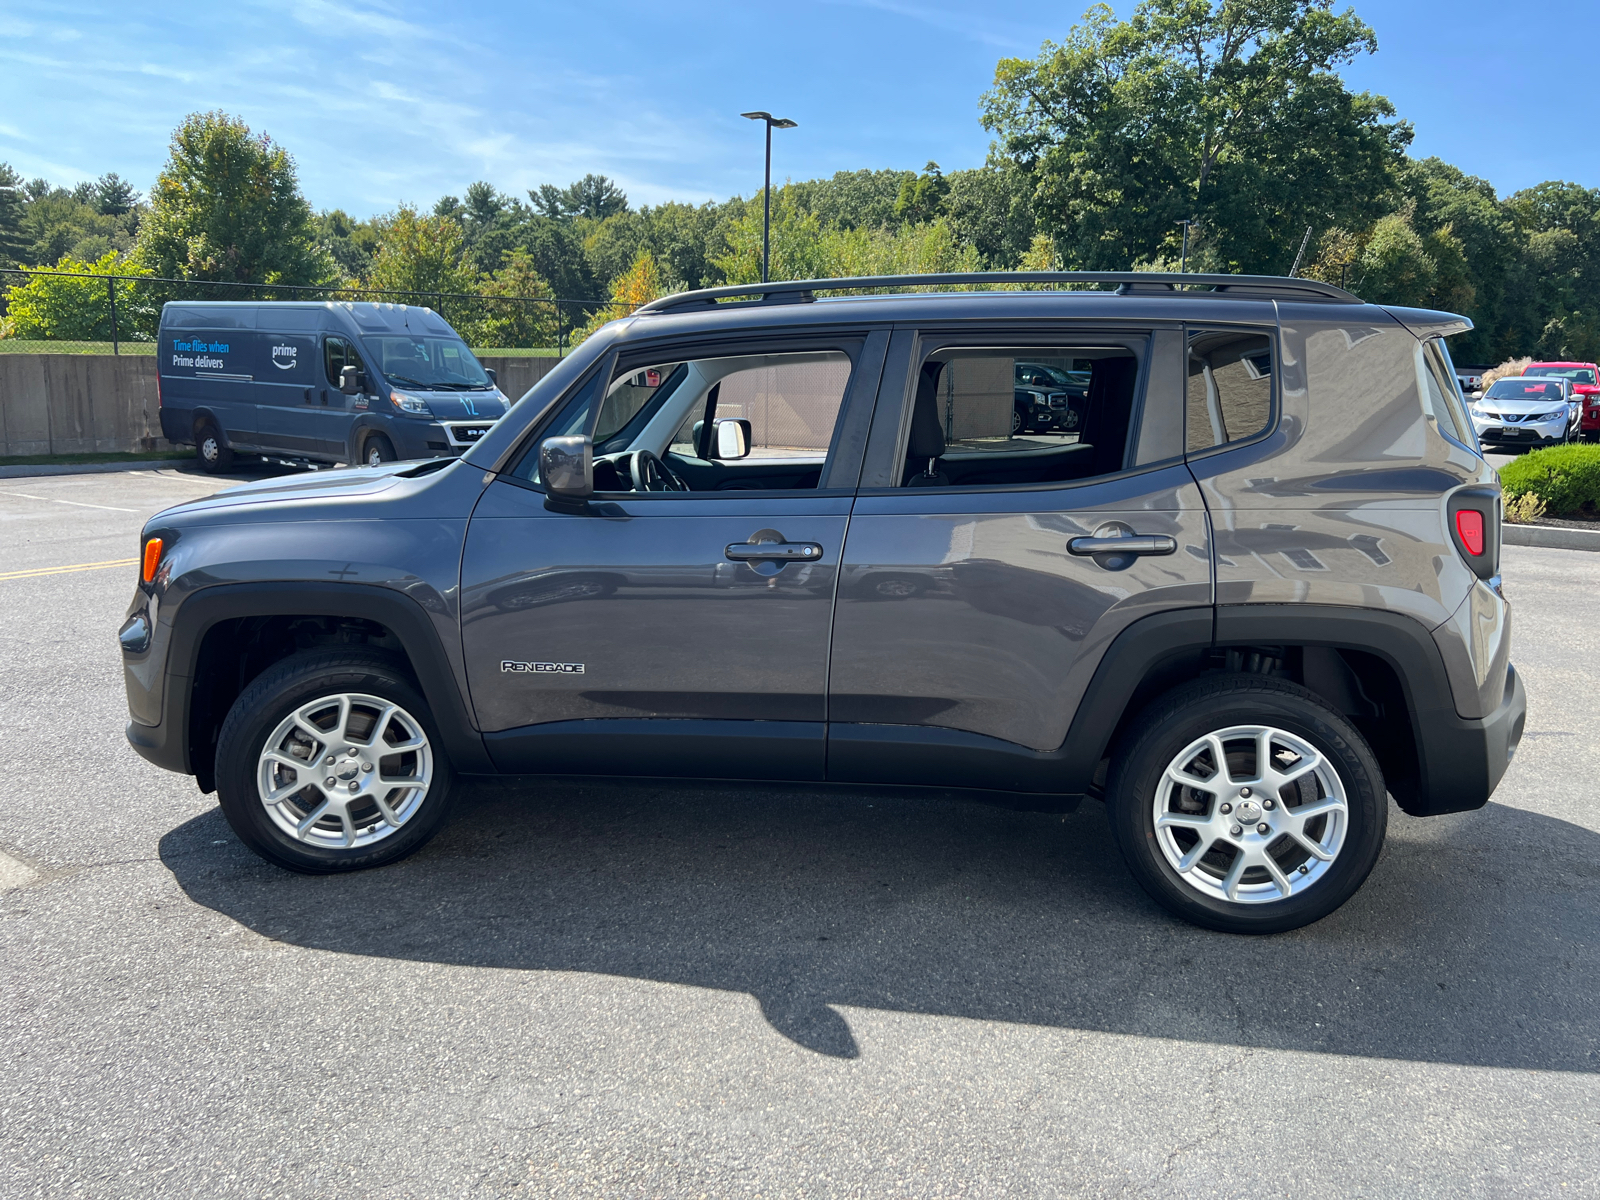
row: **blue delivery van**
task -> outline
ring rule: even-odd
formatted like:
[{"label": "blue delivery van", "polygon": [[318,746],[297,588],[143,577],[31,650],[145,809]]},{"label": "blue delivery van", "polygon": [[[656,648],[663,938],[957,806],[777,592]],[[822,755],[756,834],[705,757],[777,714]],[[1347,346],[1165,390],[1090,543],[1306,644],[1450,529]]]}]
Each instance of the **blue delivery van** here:
[{"label": "blue delivery van", "polygon": [[335,301],[298,302],[170,302],[163,307],[158,342],[158,389],[163,435],[173,443],[195,446],[201,466],[209,472],[227,471],[240,453],[310,463],[375,464],[392,460],[456,456],[479,439],[510,406],[491,372],[480,364],[457,333],[432,309],[417,306]]}]

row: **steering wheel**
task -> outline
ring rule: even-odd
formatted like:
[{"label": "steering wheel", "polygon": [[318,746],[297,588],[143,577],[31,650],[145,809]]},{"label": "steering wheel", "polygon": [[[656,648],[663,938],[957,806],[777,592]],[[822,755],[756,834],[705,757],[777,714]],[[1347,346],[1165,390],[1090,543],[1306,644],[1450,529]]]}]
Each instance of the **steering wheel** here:
[{"label": "steering wheel", "polygon": [[654,453],[645,448],[633,452],[630,458],[629,468],[634,492],[665,491],[689,491],[688,485],[679,477]]}]

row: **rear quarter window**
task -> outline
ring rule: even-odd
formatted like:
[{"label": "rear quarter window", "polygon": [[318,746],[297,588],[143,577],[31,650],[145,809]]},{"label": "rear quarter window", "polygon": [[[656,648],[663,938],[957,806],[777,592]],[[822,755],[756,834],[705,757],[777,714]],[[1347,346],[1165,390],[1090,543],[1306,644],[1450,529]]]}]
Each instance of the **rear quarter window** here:
[{"label": "rear quarter window", "polygon": [[1194,453],[1254,437],[1271,425],[1275,358],[1272,340],[1267,334],[1234,330],[1192,330],[1188,331],[1187,377],[1185,385],[1185,426],[1187,451]]}]

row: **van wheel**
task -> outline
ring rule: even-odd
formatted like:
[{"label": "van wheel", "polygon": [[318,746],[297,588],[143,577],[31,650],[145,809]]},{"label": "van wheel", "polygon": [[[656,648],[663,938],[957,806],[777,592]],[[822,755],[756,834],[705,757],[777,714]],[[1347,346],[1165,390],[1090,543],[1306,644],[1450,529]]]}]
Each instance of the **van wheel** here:
[{"label": "van wheel", "polygon": [[1107,801],[1112,830],[1130,870],[1152,898],[1178,916],[1205,927],[1233,933],[1276,933],[1307,925],[1333,912],[1357,891],[1378,859],[1387,823],[1386,788],[1374,754],[1350,722],[1309,690],[1287,681],[1252,675],[1221,675],[1174,689],[1145,710],[1118,746],[1108,778]]},{"label": "van wheel", "polygon": [[417,850],[444,824],[454,775],[441,747],[431,709],[404,670],[390,657],[369,650],[337,649],[302,653],[279,662],[251,683],[233,704],[218,737],[215,775],[220,806],[232,829],[253,851],[279,866],[305,873],[343,872],[389,863]]},{"label": "van wheel", "polygon": [[202,469],[208,473],[217,474],[228,472],[234,466],[235,456],[233,450],[224,444],[220,432],[213,423],[205,422],[196,428],[195,437],[197,458]]},{"label": "van wheel", "polygon": [[376,466],[397,460],[397,455],[391,442],[385,435],[376,433],[369,436],[363,446],[363,460],[365,465]]}]

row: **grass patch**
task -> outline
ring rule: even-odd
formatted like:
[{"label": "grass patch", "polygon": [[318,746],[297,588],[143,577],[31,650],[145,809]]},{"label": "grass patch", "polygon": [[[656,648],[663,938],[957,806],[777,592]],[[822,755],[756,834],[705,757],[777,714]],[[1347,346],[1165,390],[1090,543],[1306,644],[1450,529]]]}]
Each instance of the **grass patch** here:
[{"label": "grass patch", "polygon": [[[56,354],[113,355],[113,344],[109,342],[80,342],[0,338],[0,354]],[[116,353],[123,355],[135,355],[152,356],[156,354],[156,343],[124,341],[117,346]]]},{"label": "grass patch", "polygon": [[43,465],[63,465],[101,463],[157,461],[188,459],[195,457],[193,450],[153,450],[155,451],[90,453],[76,454],[10,456],[0,456],[0,466]]}]

